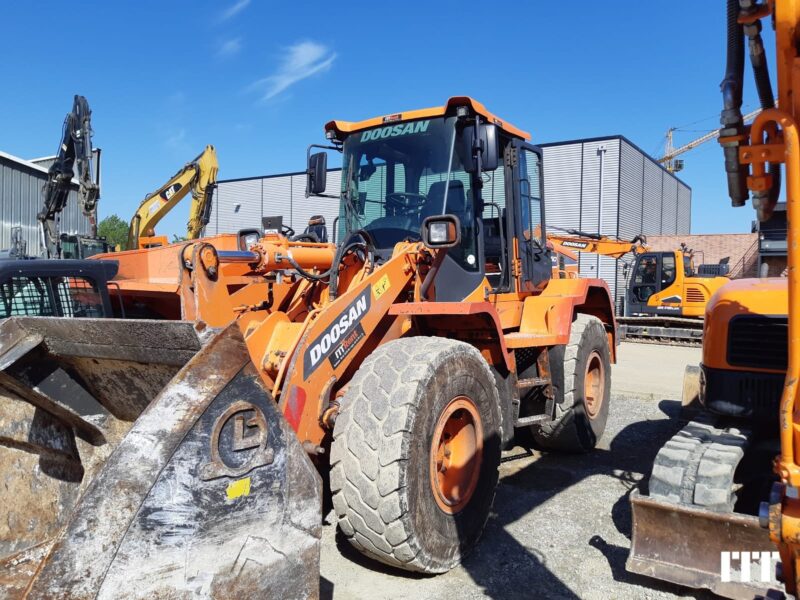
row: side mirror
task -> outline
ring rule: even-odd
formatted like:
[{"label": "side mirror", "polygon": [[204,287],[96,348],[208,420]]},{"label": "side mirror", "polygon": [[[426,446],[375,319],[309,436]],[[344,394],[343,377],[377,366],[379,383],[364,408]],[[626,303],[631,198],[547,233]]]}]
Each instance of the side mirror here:
[{"label": "side mirror", "polygon": [[464,150],[462,154],[465,158],[464,166],[467,172],[473,173],[477,171],[476,147],[481,148],[481,166],[484,171],[490,171],[494,170],[498,167],[499,159],[499,146],[496,125],[490,124],[482,124],[476,134],[475,129],[475,125],[470,125],[464,128],[462,139],[465,146]]},{"label": "side mirror", "polygon": [[306,197],[324,193],[326,188],[327,166],[327,154],[324,152],[321,152],[310,155],[308,159],[307,174]]},{"label": "side mirror", "polygon": [[425,246],[432,249],[449,248],[456,246],[460,243],[461,230],[459,218],[454,215],[447,214],[443,215],[436,215],[428,217],[423,221],[421,229],[421,237]]}]

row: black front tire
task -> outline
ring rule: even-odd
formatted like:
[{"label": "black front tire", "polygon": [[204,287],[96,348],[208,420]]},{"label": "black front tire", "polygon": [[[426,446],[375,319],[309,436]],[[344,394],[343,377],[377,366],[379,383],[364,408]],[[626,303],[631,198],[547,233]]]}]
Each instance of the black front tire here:
[{"label": "black front tire", "polygon": [[[488,518],[498,479],[502,431],[498,392],[488,364],[475,348],[463,342],[433,337],[415,337],[391,341],[376,349],[363,363],[349,384],[335,425],[331,456],[331,487],[340,530],[353,546],[374,559],[403,569],[428,573],[446,572],[459,564],[476,543]],[[464,507],[454,514],[445,513],[437,502],[431,472],[431,445],[437,422],[448,405],[458,397],[467,397],[472,401],[481,425],[483,445],[476,486]]]}]

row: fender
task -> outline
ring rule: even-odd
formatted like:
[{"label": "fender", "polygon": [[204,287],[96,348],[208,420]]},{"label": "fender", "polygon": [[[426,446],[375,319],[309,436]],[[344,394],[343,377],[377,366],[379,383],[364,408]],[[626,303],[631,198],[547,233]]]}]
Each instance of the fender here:
[{"label": "fender", "polygon": [[496,368],[513,373],[516,369],[512,353],[507,344],[498,313],[494,305],[489,302],[410,302],[393,305],[389,310],[390,315],[407,317],[411,319],[415,328],[419,331],[450,337],[455,330],[459,332],[458,338],[470,343],[478,348],[486,360]]},{"label": "fender", "polygon": [[571,330],[571,324],[576,313],[588,314],[599,318],[607,328],[612,362],[615,362],[616,335],[616,324],[611,296],[606,282],[600,279],[579,279],[557,279],[551,280],[541,294],[528,297],[524,300],[519,334],[522,339],[526,336],[534,336],[542,340],[538,344],[557,345],[568,343]]}]

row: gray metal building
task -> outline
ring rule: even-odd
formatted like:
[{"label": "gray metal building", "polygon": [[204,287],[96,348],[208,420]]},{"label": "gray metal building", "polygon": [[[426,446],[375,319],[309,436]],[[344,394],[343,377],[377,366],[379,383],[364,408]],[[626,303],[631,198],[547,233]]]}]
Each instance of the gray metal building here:
[{"label": "gray metal building", "polygon": [[[10,248],[12,228],[20,226],[30,255],[41,255],[44,250],[41,246],[41,237],[37,216],[43,205],[41,190],[47,179],[47,167],[36,163],[47,159],[35,159],[36,162],[23,159],[0,151],[0,248]],[[69,194],[67,205],[60,217],[60,231],[64,233],[88,235],[90,231],[89,220],[82,213],[79,207],[77,194],[78,188],[77,180],[73,180],[72,189]]]},{"label": "gray metal building", "polygon": [[[691,189],[626,138],[620,135],[543,144],[546,218],[548,225],[631,239],[637,235],[689,235],[691,227]],[[620,260],[583,253],[579,256],[581,277],[600,277],[606,280],[615,299],[625,295],[624,263],[632,261],[630,256]]]},{"label": "gray metal building", "polygon": [[[283,216],[283,223],[295,229],[298,233],[303,231],[312,215],[321,214],[325,216],[329,232],[333,231],[331,226],[338,213],[338,198],[305,197],[306,174],[302,172],[218,181],[214,194],[210,221],[205,230],[205,235],[236,232],[240,229],[260,226],[262,216]],[[341,184],[341,169],[333,169],[328,171],[327,180],[328,193],[337,194]]]},{"label": "gray metal building", "polygon": [[[543,144],[546,218],[547,225],[631,239],[637,235],[689,234],[691,222],[691,189],[623,136],[598,138]],[[229,233],[243,228],[259,226],[262,216],[282,215],[284,222],[299,232],[304,230],[311,215],[324,214],[330,233],[338,211],[338,198],[305,198],[305,172],[266,176],[219,181],[206,234]],[[625,286],[622,261],[587,254],[579,256],[581,276],[604,278],[608,283],[614,298],[621,296]],[[331,169],[328,173],[328,189],[331,194],[340,188],[341,169]]]}]

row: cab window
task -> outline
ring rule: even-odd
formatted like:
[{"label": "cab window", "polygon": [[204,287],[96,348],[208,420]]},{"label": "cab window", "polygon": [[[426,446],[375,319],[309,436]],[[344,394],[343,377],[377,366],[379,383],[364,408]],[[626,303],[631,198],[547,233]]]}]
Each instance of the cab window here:
[{"label": "cab window", "polygon": [[661,285],[661,290],[675,282],[676,275],[676,267],[674,254],[666,254],[662,256]]}]

